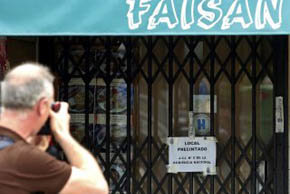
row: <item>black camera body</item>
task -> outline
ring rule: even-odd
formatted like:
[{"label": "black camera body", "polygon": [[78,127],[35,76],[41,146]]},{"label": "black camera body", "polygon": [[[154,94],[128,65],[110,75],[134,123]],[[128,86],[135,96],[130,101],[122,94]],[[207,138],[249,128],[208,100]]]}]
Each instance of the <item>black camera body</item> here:
[{"label": "black camera body", "polygon": [[44,125],[38,133],[38,135],[51,135],[50,124],[49,126],[50,121],[49,120],[51,119],[48,119]]}]

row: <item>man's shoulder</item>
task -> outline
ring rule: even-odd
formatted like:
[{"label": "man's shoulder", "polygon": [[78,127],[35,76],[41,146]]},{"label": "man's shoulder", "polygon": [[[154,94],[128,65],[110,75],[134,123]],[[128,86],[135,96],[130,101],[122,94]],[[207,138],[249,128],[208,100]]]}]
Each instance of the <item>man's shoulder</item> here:
[{"label": "man's shoulder", "polygon": [[39,168],[45,168],[47,164],[53,162],[57,162],[57,160],[53,157],[49,155],[49,154],[45,152],[40,150],[35,146],[22,141],[19,141],[14,144],[16,145],[11,146],[12,152],[13,153],[17,155],[19,166],[22,170],[25,169],[30,170],[34,169],[36,170]]},{"label": "man's shoulder", "polygon": [[[14,162],[22,162],[21,158],[30,158],[34,156],[34,155],[38,155],[39,153],[34,146],[31,145],[25,142],[20,140],[15,142],[11,145],[9,145],[1,150],[1,153],[4,154],[7,159],[13,159]],[[40,155],[42,155],[41,152]]]},{"label": "man's shoulder", "polygon": [[[29,191],[46,191],[49,193],[56,193],[60,191],[63,187],[69,178],[71,174],[71,167],[64,162],[60,161],[33,145],[29,144],[24,141],[17,141],[12,145],[6,148],[3,154],[9,154],[8,158],[4,157],[6,162],[2,164],[6,167],[11,169],[12,177],[10,173],[11,180],[16,183],[23,189]],[[3,172],[2,177],[7,176]]]},{"label": "man's shoulder", "polygon": [[13,151],[18,152],[19,157],[32,157],[37,156],[38,158],[43,156],[47,156],[49,155],[40,150],[35,146],[27,143],[23,141],[18,141],[14,143],[15,144],[11,146],[11,149],[13,149]]}]

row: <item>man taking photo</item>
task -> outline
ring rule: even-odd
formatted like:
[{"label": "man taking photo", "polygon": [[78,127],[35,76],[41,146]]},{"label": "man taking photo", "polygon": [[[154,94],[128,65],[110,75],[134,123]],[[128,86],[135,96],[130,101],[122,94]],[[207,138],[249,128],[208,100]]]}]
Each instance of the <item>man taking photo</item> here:
[{"label": "man taking photo", "polygon": [[[98,194],[108,194],[108,186],[101,170],[94,157],[75,140],[71,136],[69,128],[70,116],[68,112],[68,103],[59,101],[60,109],[57,113],[50,108],[54,101],[53,77],[48,68],[38,64],[26,63],[11,70],[4,78],[1,89],[1,101],[0,126],[0,194],[25,194],[37,192],[49,193],[50,194],[58,193],[62,194],[75,193],[87,194],[91,193]],[[55,139],[62,148],[70,164],[58,160],[43,151],[47,146],[48,139],[43,138],[37,143],[42,142],[40,148],[35,145],[36,139],[40,138],[37,134],[49,117],[50,119],[50,128]]]}]

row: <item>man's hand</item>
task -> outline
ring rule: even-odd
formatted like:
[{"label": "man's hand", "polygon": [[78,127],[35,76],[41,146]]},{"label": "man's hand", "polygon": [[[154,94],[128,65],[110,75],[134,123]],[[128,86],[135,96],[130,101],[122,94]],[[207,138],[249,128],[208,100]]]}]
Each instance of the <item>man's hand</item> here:
[{"label": "man's hand", "polygon": [[64,138],[70,138],[71,136],[69,128],[70,116],[68,112],[68,103],[64,102],[60,102],[60,110],[57,112],[52,111],[54,110],[50,110],[50,126],[56,141],[60,143]]},{"label": "man's hand", "polygon": [[68,112],[68,104],[65,102],[61,102],[60,110],[57,113],[50,109],[50,122],[51,130],[56,140],[63,149],[68,160],[72,166],[72,172],[70,177],[68,181],[60,193],[62,194],[73,193],[93,193],[108,194],[109,190],[108,185],[102,171],[94,157],[73,138],[70,133],[69,128],[70,116]]},{"label": "man's hand", "polygon": [[27,142],[33,145],[34,145],[42,151],[46,151],[49,145],[51,140],[51,136],[49,135],[36,135],[38,136],[29,137],[27,140]]}]

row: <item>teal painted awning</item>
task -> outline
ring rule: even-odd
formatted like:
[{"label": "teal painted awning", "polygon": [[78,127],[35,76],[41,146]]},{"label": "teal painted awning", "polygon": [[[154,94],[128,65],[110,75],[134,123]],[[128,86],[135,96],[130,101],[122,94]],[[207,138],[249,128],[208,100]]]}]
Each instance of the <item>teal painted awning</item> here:
[{"label": "teal painted awning", "polygon": [[270,34],[289,34],[290,30],[290,0],[49,0],[45,1],[37,0],[0,0],[0,35],[110,35],[198,35],[223,35]]}]

